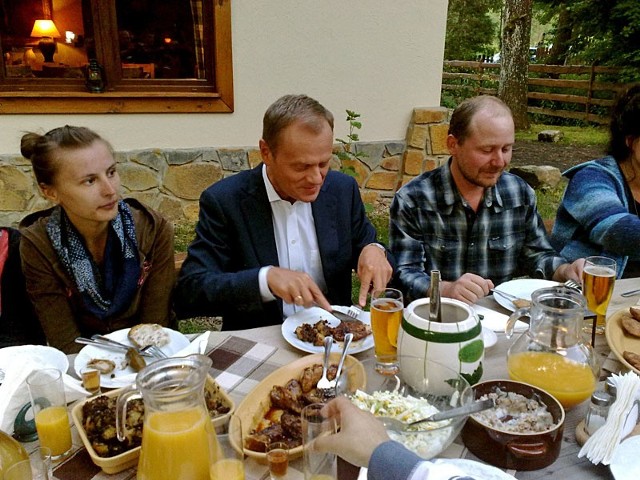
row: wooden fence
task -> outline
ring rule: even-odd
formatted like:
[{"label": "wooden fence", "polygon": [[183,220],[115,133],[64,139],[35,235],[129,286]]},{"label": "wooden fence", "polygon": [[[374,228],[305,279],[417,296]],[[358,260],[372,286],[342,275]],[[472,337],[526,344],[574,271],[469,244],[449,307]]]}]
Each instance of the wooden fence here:
[{"label": "wooden fence", "polygon": [[[617,81],[622,68],[598,66],[566,66],[535,64],[530,64],[528,83],[528,112],[556,117],[567,118],[602,124],[608,123],[610,108],[617,94],[629,85]],[[480,94],[497,94],[499,80],[500,64],[471,61],[445,61],[443,70],[442,95],[450,95],[459,100]]]}]

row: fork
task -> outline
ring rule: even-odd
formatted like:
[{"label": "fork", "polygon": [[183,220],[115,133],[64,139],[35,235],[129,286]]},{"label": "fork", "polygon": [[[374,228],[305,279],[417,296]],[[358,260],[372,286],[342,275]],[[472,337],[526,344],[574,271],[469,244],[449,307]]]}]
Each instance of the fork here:
[{"label": "fork", "polygon": [[335,396],[335,391],[338,380],[341,374],[346,355],[347,355],[348,349],[353,339],[353,334],[348,332],[345,336],[342,353],[340,358],[334,379],[329,382],[330,387],[329,387],[332,391],[332,395]]},{"label": "fork", "polygon": [[568,280],[564,282],[564,286],[571,288],[578,291],[580,293],[582,293],[582,287],[579,283],[572,279],[568,279]]},{"label": "fork", "polygon": [[158,358],[169,358],[167,354],[158,347],[155,345],[149,345],[142,348],[141,351],[150,353],[152,355]]},{"label": "fork", "polygon": [[361,313],[362,313],[362,309],[359,306],[353,305],[346,309],[346,314],[355,319],[358,319]]},{"label": "fork", "polygon": [[332,385],[327,376],[329,367],[331,349],[333,342],[333,336],[326,336],[324,339],[324,352],[323,369],[322,376],[318,382],[316,387],[318,392],[322,397],[326,397],[331,395],[331,389]]}]

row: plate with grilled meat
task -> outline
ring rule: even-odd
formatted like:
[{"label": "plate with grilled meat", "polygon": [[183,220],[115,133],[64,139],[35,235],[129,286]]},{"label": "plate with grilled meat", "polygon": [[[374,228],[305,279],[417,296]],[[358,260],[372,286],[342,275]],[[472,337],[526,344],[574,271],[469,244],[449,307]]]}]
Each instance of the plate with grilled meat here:
[{"label": "plate with grilled meat", "polygon": [[[302,455],[302,437],[300,419],[300,410],[308,404],[322,401],[315,388],[322,374],[323,354],[315,354],[303,357],[272,372],[251,391],[238,406],[234,414],[241,419],[244,443],[244,453],[259,462],[266,463],[265,447],[272,442],[286,442],[289,446],[289,455],[292,459]],[[366,376],[363,364],[348,354],[345,358],[343,373],[348,376],[350,384],[365,386]],[[340,353],[331,353],[328,379],[334,379],[340,357]]]},{"label": "plate with grilled meat", "polygon": [[[327,311],[318,307],[311,307],[289,316],[283,323],[281,328],[283,336],[288,343],[298,349],[310,353],[320,353],[324,351],[323,343],[324,337],[330,335],[335,339],[331,351],[341,352],[346,333],[352,333],[354,337],[347,352],[353,354],[362,352],[373,348],[374,344],[371,329],[369,312],[361,312],[358,319],[348,320],[341,320]],[[332,306],[335,311],[346,313],[348,307]]]}]

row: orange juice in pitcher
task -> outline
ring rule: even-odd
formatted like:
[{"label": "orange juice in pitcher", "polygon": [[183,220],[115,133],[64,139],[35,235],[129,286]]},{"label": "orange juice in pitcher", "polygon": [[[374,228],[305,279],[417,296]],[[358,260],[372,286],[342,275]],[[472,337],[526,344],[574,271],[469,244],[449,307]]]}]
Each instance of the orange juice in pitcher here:
[{"label": "orange juice in pitcher", "polygon": [[141,454],[138,467],[138,480],[148,480],[209,479],[209,465],[214,462],[214,453],[215,432],[208,414],[200,409],[194,408],[187,410],[170,412],[153,412],[145,420]]},{"label": "orange juice in pitcher", "polygon": [[533,292],[531,306],[518,309],[510,316],[505,329],[508,338],[512,335],[515,322],[522,317],[528,317],[530,325],[528,330],[520,335],[508,350],[507,359],[509,375],[512,379],[534,385],[555,396],[565,409],[570,409],[590,398],[596,387],[599,368],[597,359],[590,345],[586,344],[582,338],[582,325],[585,308],[585,298],[575,290],[562,286],[538,289]]},{"label": "orange juice in pitcher", "polygon": [[215,431],[205,405],[204,396],[204,383],[212,361],[207,356],[195,354],[184,357],[159,360],[141,370],[136,377],[136,383],[128,388],[119,396],[116,411],[116,425],[119,440],[124,438],[124,420],[128,398],[140,392],[145,406],[142,443],[137,475],[137,480],[209,480],[210,465],[215,462],[218,449]]}]

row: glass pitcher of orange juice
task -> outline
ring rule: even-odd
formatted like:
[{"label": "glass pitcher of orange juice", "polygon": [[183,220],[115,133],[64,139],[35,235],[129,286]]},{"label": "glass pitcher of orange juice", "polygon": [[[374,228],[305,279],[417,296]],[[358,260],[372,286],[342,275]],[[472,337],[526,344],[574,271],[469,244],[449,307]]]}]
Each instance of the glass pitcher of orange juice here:
[{"label": "glass pitcher of orange juice", "polygon": [[137,375],[135,384],[129,387],[119,396],[116,411],[116,423],[118,438],[124,440],[125,433],[126,403],[131,396],[141,393],[145,408],[142,442],[137,474],[137,480],[209,480],[209,467],[216,461],[217,441],[214,428],[207,411],[204,396],[204,383],[212,361],[204,355],[195,354],[184,357],[159,360],[142,369]]},{"label": "glass pitcher of orange juice", "polygon": [[575,290],[562,286],[539,289],[533,292],[531,306],[518,309],[510,317],[504,330],[508,338],[512,336],[515,322],[523,317],[529,317],[529,329],[516,339],[509,349],[507,355],[507,363],[511,379],[531,384],[550,392],[567,410],[590,398],[596,387],[599,369],[595,355],[591,346],[583,341],[581,332],[586,302],[584,297]]}]

